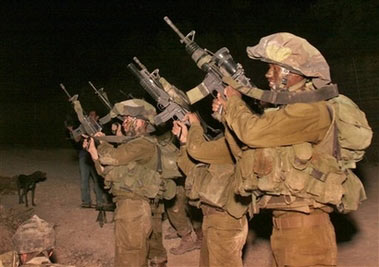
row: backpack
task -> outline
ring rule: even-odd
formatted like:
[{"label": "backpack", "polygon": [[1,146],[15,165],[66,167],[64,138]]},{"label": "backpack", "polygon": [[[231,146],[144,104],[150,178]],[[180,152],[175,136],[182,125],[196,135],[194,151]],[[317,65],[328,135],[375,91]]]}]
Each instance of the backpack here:
[{"label": "backpack", "polygon": [[340,164],[343,169],[351,169],[356,168],[356,163],[362,160],[366,149],[371,143],[373,134],[372,130],[368,124],[365,113],[359,109],[359,107],[349,98],[341,94],[337,97],[333,98],[327,101],[329,102],[335,110],[338,142],[340,147]]},{"label": "backpack", "polygon": [[[351,170],[356,167],[356,163],[362,159],[366,148],[370,145],[373,132],[369,126],[365,115],[353,101],[346,96],[340,95],[327,101],[329,110],[332,117],[332,123],[323,140],[316,145],[312,146],[308,143],[294,145],[291,147],[255,149],[244,151],[238,165],[237,177],[239,182],[237,192],[242,195],[247,195],[261,191],[268,195],[290,195],[305,199],[310,199],[320,204],[334,205],[340,213],[348,213],[358,209],[359,204],[366,199],[365,190],[359,178]],[[283,172],[286,168],[290,172],[283,181]]]},{"label": "backpack", "polygon": [[335,115],[335,123],[337,130],[337,136],[339,148],[339,154],[337,159],[341,169],[345,171],[346,179],[342,184],[344,192],[340,205],[337,206],[337,210],[342,213],[348,213],[351,211],[357,210],[360,203],[367,198],[363,185],[358,177],[353,173],[352,169],[356,168],[356,163],[362,160],[366,149],[371,143],[373,132],[368,123],[365,113],[349,98],[341,94],[338,96],[327,101],[332,105]]}]

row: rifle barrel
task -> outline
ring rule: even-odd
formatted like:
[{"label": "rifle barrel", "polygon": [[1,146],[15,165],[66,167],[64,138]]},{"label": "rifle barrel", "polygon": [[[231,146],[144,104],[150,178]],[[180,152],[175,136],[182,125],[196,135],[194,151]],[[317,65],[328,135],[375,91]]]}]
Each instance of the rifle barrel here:
[{"label": "rifle barrel", "polygon": [[91,81],[88,81],[89,85],[94,89],[97,94],[98,92],[98,91]]},{"label": "rifle barrel", "polygon": [[68,92],[63,84],[64,83],[60,83],[60,86],[64,92],[65,92],[69,99],[71,99],[71,96]]},{"label": "rifle barrel", "polygon": [[133,63],[131,63],[127,66],[134,76],[136,76],[140,84],[148,93],[155,101],[159,101],[159,100],[161,96],[158,91],[154,88],[158,87],[159,88],[158,86],[152,78],[147,76],[148,77],[144,77],[141,73]]},{"label": "rifle barrel", "polygon": [[147,69],[140,61],[137,57],[133,57],[133,60],[138,64],[141,69],[147,70]]},{"label": "rifle barrel", "polygon": [[98,91],[96,87],[95,87],[91,81],[88,81],[89,85],[94,89],[95,93],[100,99],[106,107],[110,110],[112,109],[112,106],[109,101],[105,93],[102,88],[99,90]]},{"label": "rifle barrel", "polygon": [[133,63],[131,63],[127,65],[127,67],[139,80],[143,79],[143,77],[140,73],[140,72],[137,68]]},{"label": "rifle barrel", "polygon": [[180,31],[172,22],[166,15],[164,18],[164,19],[167,24],[174,30],[183,42],[187,45],[191,43],[191,40],[190,40],[180,32]]}]

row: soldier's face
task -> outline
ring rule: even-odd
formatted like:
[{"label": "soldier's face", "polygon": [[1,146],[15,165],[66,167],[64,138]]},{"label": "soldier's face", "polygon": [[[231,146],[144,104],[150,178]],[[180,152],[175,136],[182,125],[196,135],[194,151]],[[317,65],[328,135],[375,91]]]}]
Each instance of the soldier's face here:
[{"label": "soldier's face", "polygon": [[124,134],[126,134],[127,135],[130,131],[132,127],[133,121],[133,117],[129,116],[124,116],[124,119],[122,125],[123,131],[124,129]]},{"label": "soldier's face", "polygon": [[266,74],[265,76],[268,80],[270,89],[278,91],[279,90],[287,90],[292,86],[298,83],[304,79],[304,77],[300,75],[290,72],[286,69],[278,65],[273,64],[269,64],[269,69]]},{"label": "soldier's face", "polygon": [[147,127],[146,121],[141,119],[136,119],[134,125],[134,127],[137,133],[144,133],[145,129],[146,131],[146,125]]},{"label": "soldier's face", "polygon": [[144,133],[146,130],[146,123],[144,120],[135,118],[136,117],[129,116],[125,116],[124,119],[122,126],[125,133],[125,135],[132,136],[138,135]]},{"label": "soldier's face", "polygon": [[278,65],[273,64],[269,64],[269,68],[265,75],[265,76],[267,79],[268,80],[270,89],[275,90],[277,90],[279,87],[282,81],[282,71],[280,66]]}]

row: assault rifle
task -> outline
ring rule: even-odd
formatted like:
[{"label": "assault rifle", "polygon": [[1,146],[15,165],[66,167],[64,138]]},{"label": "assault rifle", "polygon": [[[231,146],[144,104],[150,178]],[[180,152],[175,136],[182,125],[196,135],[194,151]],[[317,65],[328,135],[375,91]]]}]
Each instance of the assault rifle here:
[{"label": "assault rifle", "polygon": [[[136,76],[140,84],[157,103],[157,107],[162,111],[154,117],[155,124],[159,125],[171,119],[178,120],[183,120],[185,114],[189,112],[189,108],[186,108],[183,106],[188,105],[182,97],[182,105],[180,105],[175,101],[174,101],[172,96],[169,95],[168,91],[175,88],[167,82],[164,78],[159,76],[159,69],[155,69],[151,74],[147,69],[138,59],[137,57],[132,58],[139,67],[138,69],[135,64],[131,63],[127,66],[134,76]],[[181,93],[176,88],[176,93],[180,94]]]},{"label": "assault rifle", "polygon": [[[186,113],[190,112],[190,102],[185,94],[167,81],[167,80],[159,75],[159,68],[150,73],[144,65],[139,61],[137,57],[132,58],[140,68],[139,70],[132,62],[128,66],[129,70],[136,76],[142,86],[157,103],[158,109],[163,110],[154,119],[157,125],[161,124],[171,119],[176,120],[180,120],[182,121]],[[221,134],[221,130],[212,128],[204,121],[200,115],[196,112],[205,132],[205,137],[209,140]],[[183,122],[188,125],[190,125],[188,121]]]},{"label": "assault rifle", "polygon": [[79,127],[73,130],[72,133],[74,140],[79,140],[82,135],[84,134],[89,136],[93,136],[96,133],[101,131],[102,129],[101,125],[95,120],[94,120],[85,114],[83,110],[79,100],[78,99],[78,95],[76,94],[73,96],[70,95],[63,84],[61,82],[60,86],[64,92],[65,92],[68,97],[69,103],[70,101],[73,105],[74,109],[80,122],[81,123]]},{"label": "assault rifle", "polygon": [[[185,49],[199,68],[207,73],[203,82],[196,87],[188,91],[187,95],[191,103],[192,104],[202,99],[211,93],[214,97],[218,92],[222,96],[224,96],[224,88],[226,87],[222,80],[223,77],[230,77],[246,87],[252,87],[250,79],[245,76],[242,65],[234,61],[228,49],[224,47],[213,53],[206,49],[201,48],[194,40],[195,35],[195,31],[193,30],[185,36],[178,29],[166,15],[163,20],[175,31],[180,38],[180,42],[185,44]],[[218,113],[222,113],[220,109]]]}]

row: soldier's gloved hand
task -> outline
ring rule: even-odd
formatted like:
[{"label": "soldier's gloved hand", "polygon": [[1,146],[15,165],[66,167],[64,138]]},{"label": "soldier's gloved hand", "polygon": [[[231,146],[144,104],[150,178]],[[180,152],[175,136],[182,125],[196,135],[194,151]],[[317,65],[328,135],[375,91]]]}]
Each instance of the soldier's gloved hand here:
[{"label": "soldier's gloved hand", "polygon": [[212,104],[212,111],[216,113],[217,112],[219,112],[219,110],[224,110],[225,104],[226,106],[226,101],[221,96],[219,92],[217,95],[217,98],[214,98]]},{"label": "soldier's gloved hand", "polygon": [[173,124],[172,132],[179,140],[181,144],[185,144],[187,140],[188,130],[187,126],[182,122],[180,121],[174,121]]},{"label": "soldier's gloved hand", "polygon": [[96,137],[104,136],[106,135],[102,132],[98,132],[93,135]]},{"label": "soldier's gloved hand", "polygon": [[121,136],[123,135],[121,129],[121,124],[117,122],[116,123],[112,123],[111,128],[112,133],[117,136]]},{"label": "soldier's gloved hand", "polygon": [[95,143],[93,138],[85,135],[83,135],[84,139],[83,144],[83,149],[87,150],[91,156],[92,159],[94,160],[98,160],[98,153],[96,148]]},{"label": "soldier's gloved hand", "polygon": [[188,122],[192,125],[194,123],[200,123],[200,121],[198,117],[195,113],[189,113],[191,112],[187,113],[183,119],[183,121],[190,121]]},{"label": "soldier's gloved hand", "polygon": [[227,99],[233,96],[238,96],[240,98],[242,97],[240,92],[235,89],[231,86],[227,86],[224,90],[224,95],[225,95]]},{"label": "soldier's gloved hand", "polygon": [[[93,135],[95,137],[101,137],[106,135],[102,132],[98,132]],[[102,140],[98,140],[97,138],[98,143],[100,143],[100,144],[104,142]]]}]

